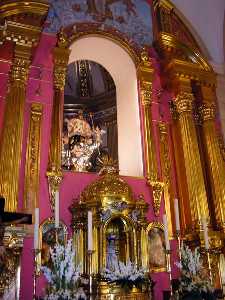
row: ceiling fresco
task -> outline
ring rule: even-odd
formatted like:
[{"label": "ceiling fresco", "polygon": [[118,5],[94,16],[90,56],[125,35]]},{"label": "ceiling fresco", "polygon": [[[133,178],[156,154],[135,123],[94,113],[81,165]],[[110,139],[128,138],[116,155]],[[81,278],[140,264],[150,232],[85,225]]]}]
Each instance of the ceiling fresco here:
[{"label": "ceiling fresco", "polygon": [[50,0],[50,7],[45,27],[45,32],[52,33],[58,32],[61,27],[66,28],[72,25],[75,32],[78,26],[85,25],[93,26],[99,30],[112,32],[114,31],[119,32],[123,37],[139,46],[143,46],[145,45],[150,46],[153,40],[152,25],[151,8],[147,0],[63,0],[65,1],[57,0]]}]

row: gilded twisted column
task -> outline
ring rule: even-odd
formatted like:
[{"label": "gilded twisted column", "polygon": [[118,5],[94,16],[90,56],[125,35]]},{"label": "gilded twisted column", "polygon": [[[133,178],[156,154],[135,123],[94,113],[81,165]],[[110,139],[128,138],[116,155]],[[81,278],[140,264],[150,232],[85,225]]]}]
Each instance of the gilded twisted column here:
[{"label": "gilded twisted column", "polygon": [[210,179],[213,192],[213,199],[215,210],[217,224],[225,229],[225,173],[224,162],[222,157],[216,132],[215,123],[215,104],[210,104],[204,103],[200,108],[200,113],[202,121],[202,125],[204,137],[205,146],[210,172]]},{"label": "gilded twisted column", "polygon": [[192,222],[196,225],[197,222],[201,222],[202,217],[209,219],[209,213],[207,199],[202,168],[201,163],[196,131],[192,113],[193,109],[193,103],[194,99],[191,88],[189,79],[183,81],[181,87],[181,92],[176,96],[175,102],[177,110],[179,117],[179,122],[181,133],[182,142],[185,164],[186,173],[188,189],[191,212]]},{"label": "gilded twisted column", "polygon": [[6,39],[11,40],[16,42],[14,52],[14,56],[10,73],[8,93],[6,97],[6,108],[5,110],[2,137],[0,149],[0,192],[6,199],[6,211],[14,211],[17,209],[18,199],[19,175],[22,147],[23,124],[24,120],[24,107],[26,92],[26,87],[28,76],[29,67],[31,62],[31,56],[33,44],[36,42],[40,34],[40,29],[36,27],[23,25],[12,22],[7,22],[7,28]]},{"label": "gilded twisted column", "polygon": [[153,70],[147,52],[144,50],[142,53],[142,61],[138,68],[138,72],[140,84],[141,96],[141,102],[143,114],[144,132],[145,156],[145,174],[147,182],[152,187],[153,191],[153,205],[154,211],[156,216],[158,216],[161,204],[161,200],[164,186],[164,184],[158,180],[158,171],[157,166],[156,151],[152,127],[151,105],[152,103],[152,92]]},{"label": "gilded twisted column", "polygon": [[[61,162],[61,154],[62,136],[63,114],[64,93],[64,89],[66,72],[70,51],[67,47],[68,47],[68,42],[62,30],[58,35],[58,40],[57,45],[53,51],[54,67],[54,88],[53,107],[52,111],[51,132],[50,150],[49,157],[49,165],[47,175],[51,191],[51,203],[54,207],[54,197],[55,193],[59,188],[62,179]],[[58,179],[61,178],[61,180]]]}]

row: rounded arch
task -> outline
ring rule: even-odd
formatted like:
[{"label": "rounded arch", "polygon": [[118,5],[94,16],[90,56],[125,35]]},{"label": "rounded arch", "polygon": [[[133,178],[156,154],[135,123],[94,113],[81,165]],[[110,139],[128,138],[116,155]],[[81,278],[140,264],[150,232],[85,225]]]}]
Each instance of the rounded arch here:
[{"label": "rounded arch", "polygon": [[70,47],[71,51],[69,63],[79,60],[91,60],[100,64],[109,71],[116,85],[117,97],[117,111],[118,133],[118,147],[119,167],[121,175],[139,176],[143,176],[143,167],[142,154],[141,135],[139,109],[138,92],[137,77],[135,64],[130,55],[121,47],[115,42],[104,37],[96,36],[85,36],[73,42]]}]

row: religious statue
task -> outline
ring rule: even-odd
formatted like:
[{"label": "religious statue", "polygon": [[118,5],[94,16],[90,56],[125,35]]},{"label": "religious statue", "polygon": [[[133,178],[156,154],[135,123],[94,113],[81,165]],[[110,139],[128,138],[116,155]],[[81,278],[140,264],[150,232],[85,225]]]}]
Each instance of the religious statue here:
[{"label": "religious statue", "polygon": [[118,257],[116,251],[116,239],[117,237],[113,234],[109,234],[108,238],[107,239],[107,250],[106,261],[106,265],[107,269],[114,270],[115,270],[118,265]]},{"label": "religious statue", "polygon": [[163,232],[160,228],[156,228],[151,229],[149,233],[149,246],[148,250],[149,254],[149,259],[150,269],[159,268],[165,267],[166,263],[165,249],[163,237]]},{"label": "religious statue", "polygon": [[90,112],[91,124],[93,125],[90,125],[84,116],[83,111],[79,110],[78,115],[73,117],[74,118],[64,120],[67,128],[63,135],[62,141],[63,145],[62,157],[63,165],[68,169],[72,168],[74,170],[79,172],[83,172],[91,169],[93,166],[92,158],[97,151],[97,155],[101,153],[99,149],[102,143],[102,135],[106,132],[98,126],[95,127],[93,123],[93,116]]}]

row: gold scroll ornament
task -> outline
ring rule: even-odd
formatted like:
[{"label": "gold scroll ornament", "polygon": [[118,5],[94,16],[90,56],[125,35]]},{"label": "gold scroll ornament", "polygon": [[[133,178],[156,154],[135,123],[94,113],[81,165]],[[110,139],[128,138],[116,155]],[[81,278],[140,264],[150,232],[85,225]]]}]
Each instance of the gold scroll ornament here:
[{"label": "gold scroll ornament", "polygon": [[40,154],[41,134],[41,123],[42,117],[43,105],[39,103],[32,103],[31,107],[30,118],[29,132],[27,145],[26,162],[25,180],[24,201],[24,207],[27,212],[33,213],[35,207],[39,207],[38,201],[39,189]]}]

